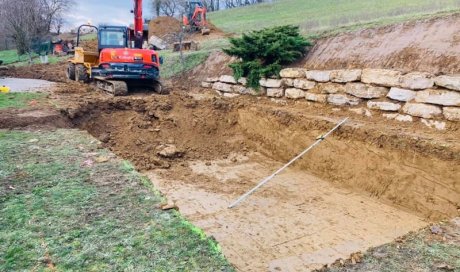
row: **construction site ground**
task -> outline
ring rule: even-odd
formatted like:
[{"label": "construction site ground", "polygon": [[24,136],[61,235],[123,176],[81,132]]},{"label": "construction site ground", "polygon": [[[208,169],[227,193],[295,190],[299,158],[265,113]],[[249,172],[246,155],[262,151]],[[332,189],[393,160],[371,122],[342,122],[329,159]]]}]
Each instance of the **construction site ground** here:
[{"label": "construction site ground", "polygon": [[[181,84],[173,85],[171,95],[164,96],[138,91],[127,97],[111,97],[83,84],[61,81],[47,93],[47,102],[21,109],[2,109],[0,116],[0,129],[40,130],[53,131],[57,128],[76,128],[88,132],[119,157],[132,162],[137,169],[149,177],[151,181],[186,218],[219,243],[225,256],[238,271],[302,271],[320,268],[339,259],[348,259],[351,255],[390,242],[410,232],[426,227],[430,223],[459,215],[458,173],[460,157],[459,127],[452,125],[443,133],[418,124],[401,124],[375,116],[371,119],[351,113],[347,110],[300,101],[296,102],[253,97],[224,98],[214,93],[192,86],[188,88]],[[349,115],[352,119],[318,147],[289,169],[236,208],[226,209],[231,202],[301,151],[340,120]],[[54,79],[56,68],[48,65],[41,73],[41,79]],[[21,75],[20,69],[12,69],[12,75]],[[453,261],[447,264],[454,267],[459,264]]]},{"label": "construction site ground", "polygon": [[[18,103],[18,94],[5,94],[0,102],[0,140],[13,156],[6,164],[20,163],[21,156],[45,166],[58,160],[56,154],[73,155],[63,160],[74,167],[91,161],[95,168],[87,167],[89,177],[81,182],[102,182],[103,195],[112,199],[126,178],[117,172],[122,160],[128,161],[139,171],[167,198],[167,206],[178,209],[181,216],[205,232],[195,235],[193,225],[186,225],[189,253],[181,252],[183,259],[142,251],[138,256],[154,259],[160,255],[163,267],[174,263],[176,271],[232,271],[218,253],[222,252],[236,271],[417,271],[460,271],[459,217],[460,125],[450,121],[444,131],[429,128],[420,122],[403,123],[386,119],[374,111],[372,118],[352,112],[348,109],[302,101],[246,96],[227,98],[197,86],[207,77],[231,73],[227,65],[232,59],[213,49],[206,61],[184,73],[168,78],[171,95],[159,95],[135,88],[127,97],[113,97],[96,90],[93,86],[65,80],[65,63],[12,67],[0,72],[0,77],[41,79],[55,83],[38,95],[26,93]],[[295,65],[328,69],[354,67],[397,68],[405,71],[418,68],[437,74],[457,70],[458,39],[447,31],[437,31],[440,51],[453,55],[446,64],[427,65],[428,57],[419,57],[422,62],[408,61],[414,51],[401,50],[400,43],[386,44],[384,51],[368,38],[376,36],[393,41],[391,26],[360,32],[356,39],[350,38],[352,34],[321,40],[309,56]],[[235,208],[227,209],[229,204],[303,150],[347,116],[349,121],[303,158]],[[43,259],[40,265],[50,267],[69,267],[60,245],[48,250],[56,232],[37,239]],[[27,190],[27,179],[19,172],[2,180],[1,186],[8,196],[24,194],[10,180],[20,180]],[[154,241],[169,249],[168,242],[179,245],[183,242],[172,229],[165,230],[169,241]],[[161,218],[160,199],[134,210],[144,216],[151,207]],[[109,205],[93,215],[103,219],[107,208],[109,216],[117,217],[117,207]],[[129,209],[136,196],[117,202],[125,208],[125,214],[134,215]],[[118,252],[112,258],[122,261],[109,268],[118,269],[130,255]],[[371,49],[390,54],[372,54],[358,61],[354,57]],[[416,25],[395,27],[405,32],[422,31]],[[130,223],[148,224],[148,218],[127,218]],[[74,249],[90,241],[85,238],[69,245]],[[182,220],[176,212],[165,212],[173,217],[172,225]],[[435,30],[442,28],[435,20],[424,23]],[[148,264],[140,261],[138,267],[120,267],[125,269],[150,268]],[[111,166],[92,177],[93,170],[100,170],[107,162]],[[96,254],[95,264],[105,264],[104,258]],[[420,47],[431,36],[423,35]],[[321,54],[324,46],[333,54]],[[179,246],[167,252],[175,256]],[[32,268],[29,261],[19,269]],[[455,15],[445,19],[456,21],[459,16]],[[226,36],[222,33],[217,33],[217,40]],[[142,193],[145,187],[134,187]]]}]

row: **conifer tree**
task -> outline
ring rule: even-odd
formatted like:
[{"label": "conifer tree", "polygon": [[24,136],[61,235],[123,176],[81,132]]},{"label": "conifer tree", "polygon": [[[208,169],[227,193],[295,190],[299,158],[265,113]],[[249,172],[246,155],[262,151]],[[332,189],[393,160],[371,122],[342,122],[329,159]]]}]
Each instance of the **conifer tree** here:
[{"label": "conifer tree", "polygon": [[306,52],[306,47],[312,44],[299,34],[299,27],[287,25],[272,28],[268,28],[258,31],[253,31],[247,34],[243,34],[242,38],[230,38],[231,47],[223,50],[227,55],[239,57],[240,61],[230,64],[236,79],[247,76],[248,82],[248,86],[258,88],[261,77],[279,76],[279,73],[283,66],[291,63],[302,57]]}]

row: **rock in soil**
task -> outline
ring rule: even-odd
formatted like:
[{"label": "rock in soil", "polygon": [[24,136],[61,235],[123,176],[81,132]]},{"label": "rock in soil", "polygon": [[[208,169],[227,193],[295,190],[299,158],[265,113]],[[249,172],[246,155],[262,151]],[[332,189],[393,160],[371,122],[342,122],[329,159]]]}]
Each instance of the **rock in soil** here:
[{"label": "rock in soil", "polygon": [[165,145],[157,154],[165,158],[172,158],[181,157],[183,153],[179,151],[175,145]]}]

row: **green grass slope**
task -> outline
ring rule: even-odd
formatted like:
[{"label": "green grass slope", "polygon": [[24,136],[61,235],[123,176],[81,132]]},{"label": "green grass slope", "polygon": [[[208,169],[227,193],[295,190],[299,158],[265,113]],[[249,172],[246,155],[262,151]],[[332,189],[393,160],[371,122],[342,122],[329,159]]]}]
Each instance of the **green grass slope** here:
[{"label": "green grass slope", "polygon": [[142,176],[128,163],[112,157],[107,151],[100,149],[88,134],[74,130],[63,130],[35,132],[0,130],[0,271],[195,271],[199,272],[234,271],[222,255],[219,246],[199,229],[183,219],[177,211],[162,211],[159,206],[164,200],[147,178]]},{"label": "green grass slope", "polygon": [[213,24],[227,32],[238,33],[275,26],[288,24],[299,25],[304,33],[315,33],[334,30],[340,28],[361,25],[381,25],[423,17],[430,14],[460,12],[460,0],[342,0],[276,0],[271,3],[267,3],[245,7],[226,10],[210,13],[209,17]]}]

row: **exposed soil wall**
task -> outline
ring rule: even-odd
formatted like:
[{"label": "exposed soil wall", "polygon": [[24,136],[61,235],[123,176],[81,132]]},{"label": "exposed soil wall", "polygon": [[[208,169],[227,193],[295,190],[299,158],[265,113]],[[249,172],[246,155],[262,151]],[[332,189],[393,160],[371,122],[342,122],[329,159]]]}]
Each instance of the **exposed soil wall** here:
[{"label": "exposed soil wall", "polygon": [[324,39],[318,41],[305,60],[306,68],[311,69],[369,68],[385,68],[406,71],[422,71],[436,74],[443,73],[460,73],[460,14],[455,14],[447,17],[404,23],[378,28],[361,30]]},{"label": "exposed soil wall", "polygon": [[[460,191],[458,176],[460,169],[458,149],[451,146],[442,151],[428,141],[414,140],[413,135],[388,131],[384,128],[376,129],[368,129],[359,122],[351,122],[336,133],[318,148],[314,150],[297,163],[298,167],[337,185],[352,188],[415,212],[431,219],[437,219],[447,216],[454,216],[458,214]],[[317,137],[332,127],[333,120],[322,120],[317,117],[300,113],[294,114],[284,111],[269,109],[254,108],[239,111],[239,123],[247,136],[255,143],[254,147],[259,149],[269,156],[277,160],[287,161],[308,146]]]}]

